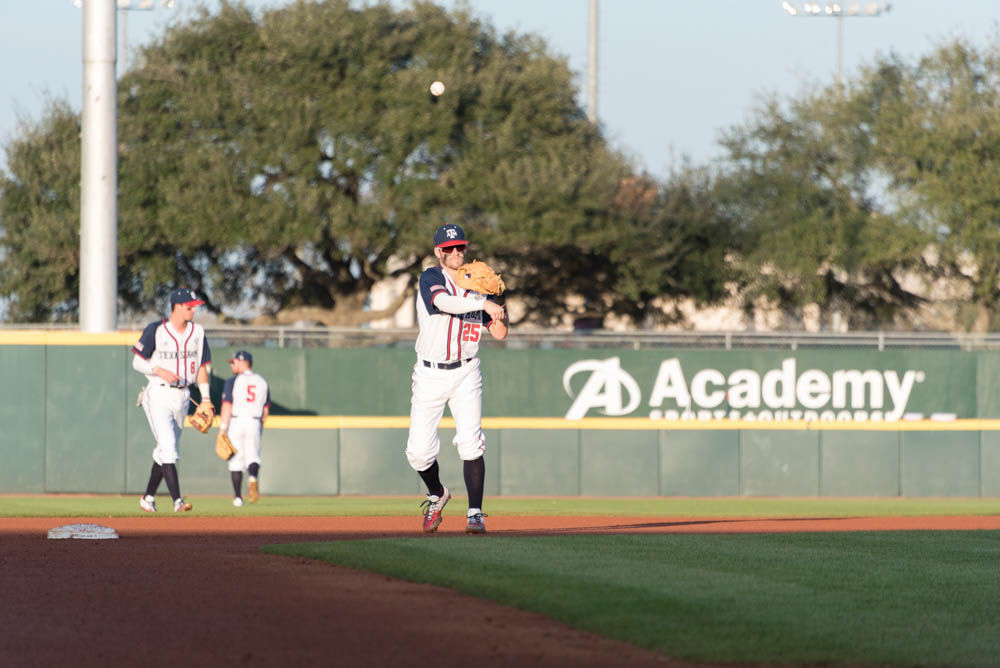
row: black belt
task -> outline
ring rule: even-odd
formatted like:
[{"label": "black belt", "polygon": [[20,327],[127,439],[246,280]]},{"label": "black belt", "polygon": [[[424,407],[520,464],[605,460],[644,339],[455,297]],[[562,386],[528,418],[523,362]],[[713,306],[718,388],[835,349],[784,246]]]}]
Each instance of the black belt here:
[{"label": "black belt", "polygon": [[453,362],[445,363],[436,363],[425,360],[421,360],[425,367],[447,370],[455,369],[473,360],[469,358],[464,360],[457,360]]}]

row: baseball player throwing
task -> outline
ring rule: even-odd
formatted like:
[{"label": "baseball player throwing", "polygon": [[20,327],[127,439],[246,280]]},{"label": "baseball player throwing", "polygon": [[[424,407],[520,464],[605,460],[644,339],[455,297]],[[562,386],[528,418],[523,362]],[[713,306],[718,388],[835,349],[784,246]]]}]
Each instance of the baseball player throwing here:
[{"label": "baseball player throwing", "polygon": [[202,401],[209,401],[209,386],[211,355],[203,327],[193,322],[196,307],[205,303],[191,290],[181,287],[172,292],[170,298],[171,312],[169,318],[155,321],[146,326],[133,348],[133,368],[147,377],[148,381],[140,396],[140,402],[144,410],[156,444],[152,454],[153,462],[145,495],[140,498],[140,507],[147,512],[157,512],[155,497],[161,480],[165,480],[175,512],[189,511],[193,508],[181,495],[176,464],[179,458],[178,444],[190,400],[190,385],[197,383]]},{"label": "baseball player throwing", "polygon": [[259,494],[258,478],[261,462],[261,441],[263,425],[269,414],[270,403],[268,382],[252,370],[253,360],[252,354],[246,351],[238,351],[229,362],[233,376],[226,381],[223,389],[220,419],[220,432],[227,434],[237,452],[227,461],[234,492],[233,506],[240,507],[244,504],[241,493],[244,468],[248,471],[248,500],[252,503],[258,502]]},{"label": "baseball player throwing", "polygon": [[484,295],[459,288],[456,282],[456,271],[463,265],[468,242],[463,229],[454,223],[438,227],[434,235],[434,253],[440,265],[426,269],[420,277],[417,304],[419,332],[415,347],[417,358],[412,377],[410,425],[406,453],[410,465],[420,475],[429,492],[424,503],[423,532],[435,532],[442,522],[442,511],[452,495],[440,480],[437,459],[440,447],[438,427],[447,403],[457,427],[454,443],[463,462],[463,474],[469,498],[466,531],[470,533],[485,533],[482,508],[485,474],[485,438],[481,427],[482,409],[482,378],[477,355],[482,328],[486,328],[496,339],[504,339],[508,332],[508,320],[503,306],[487,299]]}]

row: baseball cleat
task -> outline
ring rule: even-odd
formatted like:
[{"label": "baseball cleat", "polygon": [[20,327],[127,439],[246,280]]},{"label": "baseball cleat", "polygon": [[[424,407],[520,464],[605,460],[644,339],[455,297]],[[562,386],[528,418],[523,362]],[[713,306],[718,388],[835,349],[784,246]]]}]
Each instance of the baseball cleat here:
[{"label": "baseball cleat", "polygon": [[248,485],[248,500],[252,503],[256,503],[259,498],[259,491],[258,482],[256,478],[250,478]]},{"label": "baseball cleat", "polygon": [[486,533],[485,523],[483,518],[489,516],[480,512],[467,517],[466,533]]},{"label": "baseball cleat", "polygon": [[234,497],[233,501],[232,503],[234,507],[242,507],[243,505],[243,499],[240,497]]},{"label": "baseball cleat", "polygon": [[450,498],[450,491],[444,486],[442,496],[432,495],[428,495],[425,501],[420,506],[424,508],[423,531],[426,533],[436,532],[442,521],[442,511]]},{"label": "baseball cleat", "polygon": [[157,512],[155,501],[154,497],[145,496],[140,497],[139,505],[143,511],[153,513]]},{"label": "baseball cleat", "polygon": [[192,510],[192,504],[186,501],[182,498],[179,498],[174,501],[174,512],[186,512]]}]

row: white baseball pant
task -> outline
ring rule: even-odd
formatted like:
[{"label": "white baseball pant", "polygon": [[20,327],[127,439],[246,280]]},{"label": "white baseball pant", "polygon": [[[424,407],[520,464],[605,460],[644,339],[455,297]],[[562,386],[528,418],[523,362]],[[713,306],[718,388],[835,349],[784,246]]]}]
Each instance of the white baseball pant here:
[{"label": "white baseball pant", "polygon": [[259,419],[251,418],[238,418],[231,418],[227,433],[237,453],[227,461],[229,471],[241,471],[248,468],[251,463],[261,464],[261,448],[262,424]]},{"label": "white baseball pant", "polygon": [[475,358],[470,362],[455,369],[448,370],[425,367],[419,359],[414,368],[412,379],[410,424],[406,452],[411,467],[417,471],[427,470],[436,460],[440,449],[438,427],[447,405],[455,421],[456,433],[453,442],[462,460],[475,460],[485,453],[485,437],[481,429],[482,407],[482,379],[479,359]]},{"label": "white baseball pant", "polygon": [[152,456],[156,464],[175,464],[179,458],[179,449],[178,444],[187,411],[190,393],[188,389],[183,389],[157,384],[151,384],[143,391],[142,404],[156,444]]}]

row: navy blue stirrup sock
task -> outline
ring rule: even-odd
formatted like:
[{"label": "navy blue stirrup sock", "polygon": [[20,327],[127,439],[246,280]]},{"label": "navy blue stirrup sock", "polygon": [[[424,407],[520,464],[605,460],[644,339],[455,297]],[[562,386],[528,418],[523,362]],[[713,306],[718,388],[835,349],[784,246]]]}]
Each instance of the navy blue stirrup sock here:
[{"label": "navy blue stirrup sock", "polygon": [[485,468],[484,456],[473,460],[463,462],[463,471],[469,502],[469,508],[482,508],[482,504],[484,492]]},{"label": "navy blue stirrup sock", "polygon": [[151,469],[149,479],[146,490],[146,496],[155,497],[159,486],[163,478],[163,473],[160,464],[154,462]]},{"label": "navy blue stirrup sock", "polygon": [[444,492],[444,487],[440,480],[438,463],[436,460],[428,469],[418,472],[427,487],[429,495],[441,496]]},{"label": "navy blue stirrup sock", "polygon": [[175,464],[163,464],[161,467],[164,481],[165,481],[171,497],[175,501],[181,497],[178,476],[176,466]]}]

